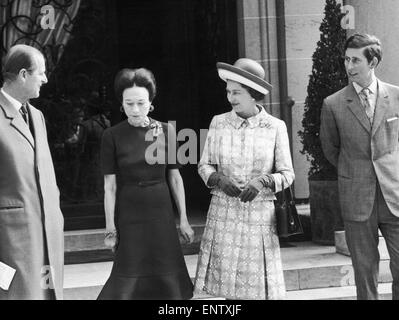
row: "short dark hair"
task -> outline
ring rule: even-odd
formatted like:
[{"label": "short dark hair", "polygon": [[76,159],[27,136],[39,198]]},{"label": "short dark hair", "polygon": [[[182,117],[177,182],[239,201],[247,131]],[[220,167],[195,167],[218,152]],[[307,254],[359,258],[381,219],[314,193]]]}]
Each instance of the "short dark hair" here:
[{"label": "short dark hair", "polygon": [[11,47],[6,55],[3,59],[2,68],[2,75],[5,82],[14,81],[18,75],[21,69],[25,69],[29,72],[34,72],[35,57],[40,56],[44,57],[40,51],[34,47],[27,45],[22,44],[18,44]]},{"label": "short dark hair", "polygon": [[114,87],[116,96],[118,100],[122,103],[123,99],[123,93],[125,89],[130,88],[134,86],[142,87],[146,88],[149,94],[149,100],[152,102],[156,95],[156,83],[155,78],[153,74],[150,70],[144,68],[134,69],[130,69],[126,68],[119,71],[115,78]]},{"label": "short dark hair", "polygon": [[258,91],[246,85],[240,83],[243,88],[247,90],[251,97],[255,99],[255,101],[260,101],[264,99],[265,98],[265,94],[261,93]]},{"label": "short dark hair", "polygon": [[378,65],[382,60],[382,49],[380,40],[376,36],[367,34],[355,33],[347,39],[344,47],[345,51],[349,48],[359,49],[360,48],[364,48],[363,54],[367,59],[369,63],[373,60],[375,56],[378,60]]}]

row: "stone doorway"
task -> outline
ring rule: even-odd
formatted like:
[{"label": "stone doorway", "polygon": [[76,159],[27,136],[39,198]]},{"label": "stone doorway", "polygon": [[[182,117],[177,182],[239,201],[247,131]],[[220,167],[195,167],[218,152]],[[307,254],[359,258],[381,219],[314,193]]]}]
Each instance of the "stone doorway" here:
[{"label": "stone doorway", "polygon": [[[118,69],[128,67],[132,68],[145,67],[153,71],[157,80],[158,94],[154,101],[155,109],[151,116],[160,121],[176,121],[177,130],[184,128],[190,128],[196,131],[198,138],[200,129],[207,129],[213,115],[230,110],[224,95],[225,90],[224,83],[218,78],[215,65],[217,61],[233,63],[238,57],[237,16],[236,1],[226,0],[146,0],[124,1],[115,1],[113,14],[110,18],[115,34],[113,53],[116,57]],[[189,217],[192,213],[205,216],[209,203],[209,191],[198,176],[196,164],[187,164],[181,170],[186,190],[186,201]],[[101,228],[105,226],[102,204],[96,204],[95,208],[82,202],[79,208],[64,210],[66,230]],[[118,102],[114,99],[110,117],[112,126],[124,118],[119,111]],[[200,157],[198,140],[197,160]],[[112,88],[113,76],[109,80]]]}]

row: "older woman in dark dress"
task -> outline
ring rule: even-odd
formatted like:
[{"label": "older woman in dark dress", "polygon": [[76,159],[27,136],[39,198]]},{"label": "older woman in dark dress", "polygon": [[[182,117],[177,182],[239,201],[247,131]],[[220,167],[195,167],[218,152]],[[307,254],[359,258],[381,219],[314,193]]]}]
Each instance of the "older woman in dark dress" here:
[{"label": "older woman in dark dress", "polygon": [[103,172],[105,179],[105,204],[107,239],[108,243],[115,243],[115,258],[111,274],[98,298],[103,299],[188,299],[192,297],[193,287],[185,263],[177,233],[169,189],[175,201],[180,217],[180,230],[183,237],[190,243],[193,239],[193,232],[186,217],[184,186],[179,170],[180,165],[176,163],[168,163],[168,159],[177,157],[168,157],[168,137],[176,137],[173,126],[153,120],[147,116],[153,107],[151,103],[156,95],[156,86],[154,76],[148,69],[122,69],[115,78],[115,92],[121,102],[128,119],[105,131],[103,136],[101,155]]}]

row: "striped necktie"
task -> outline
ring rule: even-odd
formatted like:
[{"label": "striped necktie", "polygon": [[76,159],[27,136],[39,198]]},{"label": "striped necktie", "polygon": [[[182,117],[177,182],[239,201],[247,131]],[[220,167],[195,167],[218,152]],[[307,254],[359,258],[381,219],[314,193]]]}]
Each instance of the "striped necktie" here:
[{"label": "striped necktie", "polygon": [[370,96],[371,92],[370,92],[369,88],[363,88],[361,92],[360,91],[360,96],[362,99],[363,105],[365,109],[366,114],[369,119],[371,125],[373,123],[374,111],[374,109],[371,104],[370,99],[371,98]]}]

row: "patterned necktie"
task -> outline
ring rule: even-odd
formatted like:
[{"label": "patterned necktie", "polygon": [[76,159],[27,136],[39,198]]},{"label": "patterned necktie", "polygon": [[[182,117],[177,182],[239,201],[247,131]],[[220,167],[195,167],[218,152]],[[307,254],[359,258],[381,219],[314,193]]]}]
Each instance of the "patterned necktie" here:
[{"label": "patterned necktie", "polygon": [[29,126],[29,117],[27,109],[26,104],[22,104],[21,108],[19,110],[23,118],[28,126]]},{"label": "patterned necktie", "polygon": [[369,89],[368,88],[364,88],[360,93],[360,95],[362,99],[366,114],[369,119],[371,125],[373,123],[374,111],[374,109],[371,104],[370,99],[371,98],[370,95],[371,94]]}]

